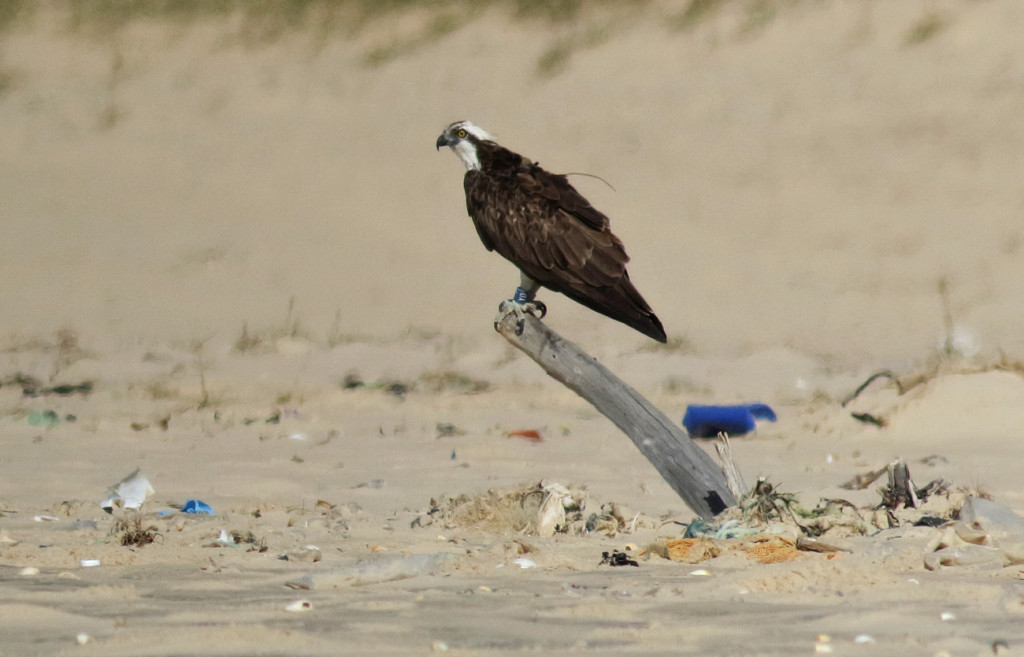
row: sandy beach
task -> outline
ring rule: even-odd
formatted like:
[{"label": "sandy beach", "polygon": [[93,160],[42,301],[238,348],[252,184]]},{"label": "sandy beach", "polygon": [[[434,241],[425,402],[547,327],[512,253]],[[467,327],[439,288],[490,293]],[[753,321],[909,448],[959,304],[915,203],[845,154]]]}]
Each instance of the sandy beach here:
[{"label": "sandy beach", "polygon": [[[562,16],[458,5],[384,12],[364,21],[316,8],[283,27],[245,12],[172,18],[142,13],[120,22],[77,13],[62,3],[22,4],[0,22],[0,433],[0,655],[456,655],[563,654],[747,656],[836,655],[976,656],[1024,654],[1024,499],[1019,442],[1024,435],[1024,186],[1024,58],[1019,47],[1024,7],[1015,2],[827,2],[650,2],[640,11],[600,2]],[[630,275],[669,332],[664,346],[548,291],[546,324],[597,358],[677,422],[690,404],[768,403],[779,418],[730,443],[748,486],[764,477],[803,510],[833,506],[845,521],[820,529],[827,551],[808,549],[792,513],[760,522],[749,498],[739,534],[680,541],[695,516],[616,426],[493,332],[494,312],[520,280],[513,266],[482,247],[465,210],[461,163],[433,146],[442,127],[469,118],[551,171],[593,174],[571,180],[610,220],[631,256]],[[842,485],[903,458],[918,488],[942,480],[918,509],[879,510],[886,474],[857,490]],[[578,501],[553,536],[538,530],[538,509],[558,483]],[[116,485],[137,470],[152,486],[139,510],[100,508]],[[213,514],[184,513],[187,500],[204,501]],[[978,499],[977,523],[957,518]]]}]

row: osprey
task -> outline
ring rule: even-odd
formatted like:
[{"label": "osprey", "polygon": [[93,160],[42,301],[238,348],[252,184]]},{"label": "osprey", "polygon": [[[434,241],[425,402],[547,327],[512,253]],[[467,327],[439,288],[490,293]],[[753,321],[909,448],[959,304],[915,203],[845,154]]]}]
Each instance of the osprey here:
[{"label": "osprey", "polygon": [[449,146],[467,168],[464,184],[468,212],[485,247],[490,251],[496,251],[520,269],[521,283],[513,298],[502,303],[499,309],[502,315],[515,312],[521,332],[524,312],[544,316],[547,308],[534,297],[541,286],[556,291],[593,310],[625,324],[662,343],[666,342],[666,334],[659,320],[629,279],[625,266],[629,259],[620,240],[610,231],[608,218],[593,207],[568,181],[566,176],[547,172],[536,163],[501,146],[484,130],[469,121],[459,121],[448,126],[437,140],[436,147]]}]

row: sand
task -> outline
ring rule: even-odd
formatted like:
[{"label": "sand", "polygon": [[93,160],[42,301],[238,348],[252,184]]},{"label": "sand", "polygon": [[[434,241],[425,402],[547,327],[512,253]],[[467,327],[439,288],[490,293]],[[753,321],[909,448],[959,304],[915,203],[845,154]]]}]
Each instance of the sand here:
[{"label": "sand", "polygon": [[[631,276],[669,330],[667,349],[550,293],[548,325],[586,349],[676,420],[690,403],[767,402],[780,418],[731,444],[748,484],[763,476],[811,508],[822,498],[843,498],[864,509],[880,503],[878,485],[852,492],[839,484],[903,457],[919,485],[941,477],[951,488],[936,504],[946,513],[971,491],[1024,515],[1018,446],[1024,424],[1020,160],[1024,138],[1019,39],[1024,10],[1017,2],[835,2],[726,4],[693,26],[679,26],[686,4],[652,3],[642,13],[611,8],[556,23],[494,11],[455,17],[455,30],[436,38],[423,15],[389,16],[356,35],[306,28],[267,38],[240,17],[181,22],[137,18],[120,28],[67,28],[53,7],[7,26],[0,37],[0,305],[0,655],[250,655],[603,653],[717,655],[991,655],[1023,651],[1021,565],[925,568],[923,556],[943,529],[908,526],[830,538],[844,549],[765,564],[735,549],[693,565],[664,559],[643,547],[678,538],[694,516],[618,429],[491,331],[493,312],[519,281],[512,267],[482,248],[465,213],[459,161],[432,146],[444,124],[468,117],[550,169],[598,174],[573,181],[609,217],[632,257]],[[552,481],[586,489],[586,515],[614,502],[638,523],[609,533],[537,535],[482,522],[425,522],[433,501]],[[124,546],[118,522],[132,513],[100,509],[109,487],[138,468],[154,486],[139,518],[153,543]],[[909,389],[879,380],[846,407],[840,405],[871,373],[893,371]],[[216,515],[195,517],[175,510],[189,498],[207,502]],[[637,567],[601,564],[603,552],[632,554]],[[883,428],[855,420],[851,411],[882,419]],[[218,545],[222,530],[244,541]],[[45,391],[90,382],[89,390]],[[534,429],[542,441],[509,435]]]}]

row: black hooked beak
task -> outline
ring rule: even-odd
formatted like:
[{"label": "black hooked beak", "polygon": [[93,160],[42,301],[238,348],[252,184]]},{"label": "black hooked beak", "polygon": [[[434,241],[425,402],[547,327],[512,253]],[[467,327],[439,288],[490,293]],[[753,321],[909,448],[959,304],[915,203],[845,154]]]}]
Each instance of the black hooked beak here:
[{"label": "black hooked beak", "polygon": [[454,141],[451,137],[445,134],[440,135],[436,142],[436,147],[438,151],[441,147],[453,145]]}]

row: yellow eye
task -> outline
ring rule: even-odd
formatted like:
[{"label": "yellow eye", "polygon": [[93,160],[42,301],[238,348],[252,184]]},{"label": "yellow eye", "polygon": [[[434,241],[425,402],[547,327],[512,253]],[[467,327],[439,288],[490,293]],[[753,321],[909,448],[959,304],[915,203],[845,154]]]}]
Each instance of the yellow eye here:
[{"label": "yellow eye", "polygon": [[465,138],[467,135],[467,131],[464,129],[459,129],[457,133],[457,135],[461,140],[461,138]]}]

